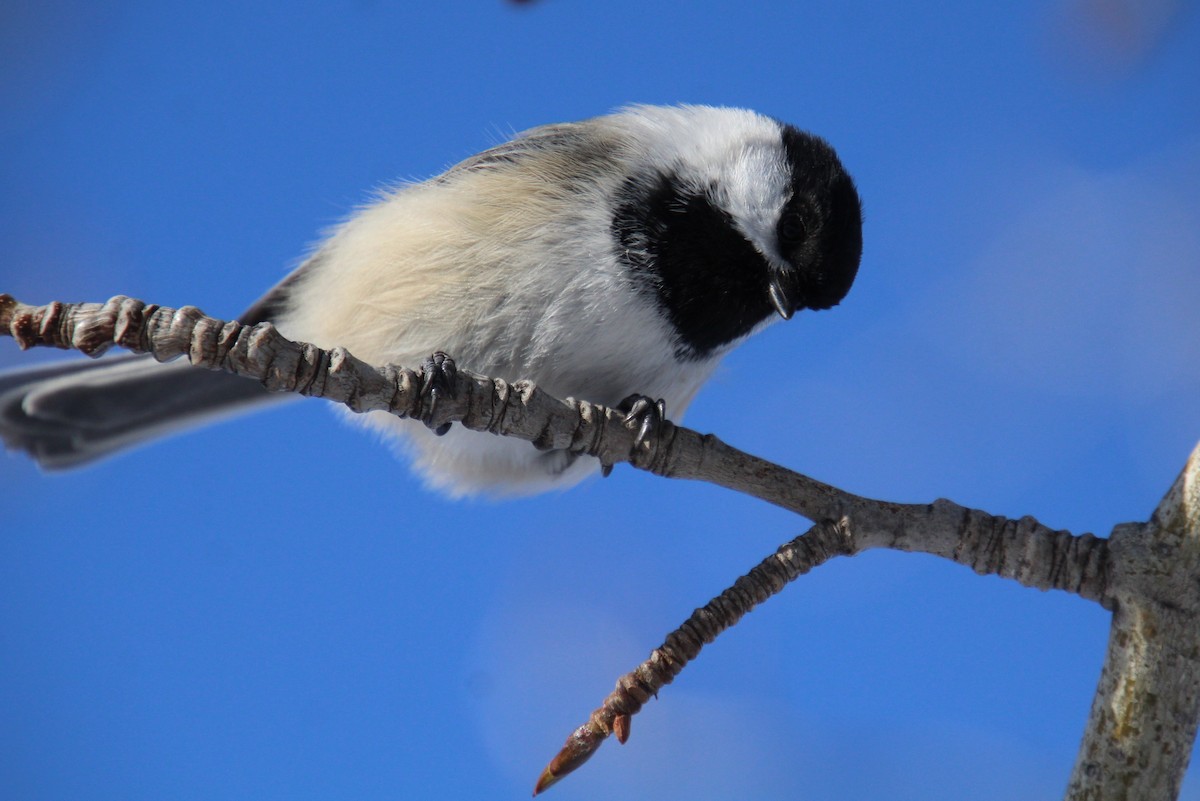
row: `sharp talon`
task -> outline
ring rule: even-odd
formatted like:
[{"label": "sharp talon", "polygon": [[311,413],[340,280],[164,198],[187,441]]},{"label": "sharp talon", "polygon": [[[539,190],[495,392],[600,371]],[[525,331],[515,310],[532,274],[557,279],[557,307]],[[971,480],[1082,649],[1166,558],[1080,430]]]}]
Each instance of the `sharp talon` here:
[{"label": "sharp talon", "polygon": [[655,422],[653,414],[647,414],[642,418],[642,422],[635,440],[635,446],[640,447],[646,443],[662,420]]},{"label": "sharp talon", "polygon": [[613,464],[601,464],[601,473],[603,478],[607,478],[612,474],[613,470]]},{"label": "sharp talon", "polygon": [[644,447],[660,436],[663,422],[665,418],[665,402],[661,399],[655,401],[647,396],[634,394],[626,398],[617,408],[626,412],[624,419],[625,423],[631,426],[640,422],[634,444],[635,449]]},{"label": "sharp talon", "polygon": [[[436,411],[439,399],[443,397],[455,398],[457,369],[453,359],[443,352],[437,351],[423,362],[424,384],[421,396],[427,400],[425,417],[427,421],[433,417]],[[450,429],[451,423],[445,423],[434,430],[439,437],[443,435]]]}]

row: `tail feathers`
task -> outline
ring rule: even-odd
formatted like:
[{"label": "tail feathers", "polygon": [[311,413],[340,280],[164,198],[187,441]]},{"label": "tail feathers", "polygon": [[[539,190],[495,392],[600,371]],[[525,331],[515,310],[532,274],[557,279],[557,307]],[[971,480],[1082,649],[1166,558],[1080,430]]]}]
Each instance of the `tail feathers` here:
[{"label": "tail feathers", "polygon": [[255,381],[238,376],[194,368],[184,362],[161,364],[147,356],[127,356],[93,362],[69,362],[36,369],[0,374],[0,437],[9,448],[27,452],[46,470],[77,467],[157,437],[288,396],[270,393]]}]

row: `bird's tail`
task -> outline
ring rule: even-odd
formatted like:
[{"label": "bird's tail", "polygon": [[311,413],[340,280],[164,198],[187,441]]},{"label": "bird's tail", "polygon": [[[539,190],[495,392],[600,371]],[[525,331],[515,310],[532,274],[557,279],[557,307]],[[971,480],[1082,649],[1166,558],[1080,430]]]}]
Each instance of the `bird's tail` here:
[{"label": "bird's tail", "polygon": [[289,396],[267,392],[257,381],[234,375],[195,368],[183,361],[161,365],[150,356],[126,356],[92,362],[70,362],[0,374],[0,438],[9,448],[27,452],[45,469],[66,469],[76,467],[165,434]]}]

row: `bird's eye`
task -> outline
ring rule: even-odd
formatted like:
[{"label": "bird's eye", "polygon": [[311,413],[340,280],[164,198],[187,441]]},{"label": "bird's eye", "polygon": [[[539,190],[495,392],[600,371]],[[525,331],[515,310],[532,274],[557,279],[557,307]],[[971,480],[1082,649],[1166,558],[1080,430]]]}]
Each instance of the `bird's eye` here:
[{"label": "bird's eye", "polygon": [[801,213],[796,210],[789,210],[783,214],[778,224],[777,231],[781,244],[787,249],[801,244],[807,239],[808,233],[807,226]]}]

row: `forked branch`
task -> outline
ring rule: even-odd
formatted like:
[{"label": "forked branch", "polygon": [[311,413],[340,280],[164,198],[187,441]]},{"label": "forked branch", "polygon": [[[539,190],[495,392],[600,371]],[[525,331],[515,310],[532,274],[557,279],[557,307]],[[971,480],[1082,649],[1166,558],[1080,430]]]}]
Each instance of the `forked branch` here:
[{"label": "forked branch", "polygon": [[165,361],[185,354],[194,365],[257,379],[269,389],[323,397],[359,412],[384,410],[434,426],[457,421],[467,428],[526,439],[540,449],[559,449],[597,457],[608,464],[624,461],[659,475],[706,481],[753,496],[818,522],[697,612],[640,666],[620,680],[616,690],[571,737],[537,784],[541,791],[587,759],[611,732],[626,739],[632,715],[711,640],[788,582],[833,557],[879,547],[932,554],[1036,588],[1065,590],[1115,610],[1108,658],[1068,794],[1071,799],[1173,799],[1178,795],[1200,712],[1200,447],[1149,523],[1118,526],[1109,540],[1048,529],[1030,517],[1012,520],[940,500],[930,504],[900,504],[861,497],[737,450],[713,436],[665,423],[659,437],[634,448],[635,433],[620,412],[581,400],[552,398],[527,381],[509,382],[458,370],[455,395],[431,406],[423,372],[400,367],[367,365],[342,348],[327,350],[285,339],[268,322],[251,327],[206,317],[196,308],[169,309],[118,296],[103,304],[51,304],[35,308],[0,294],[0,334],[12,336],[22,348],[41,346],[75,349],[96,357],[114,344]]}]

